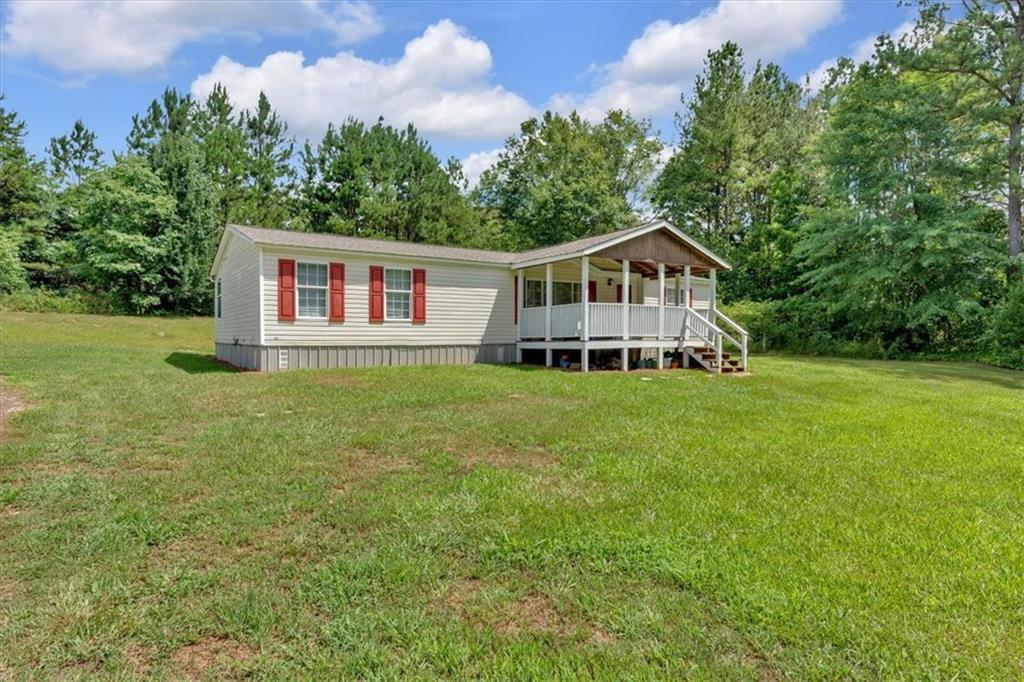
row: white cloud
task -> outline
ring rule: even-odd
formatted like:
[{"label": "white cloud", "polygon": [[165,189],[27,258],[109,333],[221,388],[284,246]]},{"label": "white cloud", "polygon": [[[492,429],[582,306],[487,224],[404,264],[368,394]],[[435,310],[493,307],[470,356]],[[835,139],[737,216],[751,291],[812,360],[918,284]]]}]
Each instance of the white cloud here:
[{"label": "white cloud", "polygon": [[[851,44],[849,57],[856,63],[866,62],[873,56],[876,42],[880,34],[871,34]],[[828,71],[837,65],[839,58],[830,58],[823,61],[819,66],[807,73],[806,78],[810,92],[815,93],[823,87],[828,75]],[[910,34],[915,26],[915,22],[907,20],[888,33],[891,38],[896,41]]]},{"label": "white cloud", "polygon": [[84,73],[111,72],[127,73],[140,72],[166,63],[177,48],[184,43],[220,35],[299,34],[314,32],[329,33],[337,44],[350,44],[377,35],[383,29],[373,7],[362,0],[346,0],[329,4],[320,0],[243,2],[153,0],[146,2],[56,1],[10,0],[7,21],[3,30],[3,52],[12,56],[33,57],[61,71]]},{"label": "white cloud", "polygon": [[707,52],[730,40],[739,44],[749,59],[776,59],[804,46],[812,35],[837,20],[841,9],[841,0],[773,1],[720,1],[717,6],[683,22],[657,21],[647,26],[642,35],[631,43],[622,60],[602,67],[603,80],[597,89],[585,96],[568,92],[551,98],[550,107],[563,111],[574,108],[587,118],[600,118],[608,108],[619,107],[628,108],[636,115],[655,115],[663,113],[676,102],[681,91],[702,68]]},{"label": "white cloud", "polygon": [[497,163],[501,154],[504,150],[504,146],[488,151],[474,152],[461,161],[466,178],[470,189],[474,188],[478,183],[482,174],[488,169]]},{"label": "white cloud", "polygon": [[408,43],[401,58],[395,62],[366,60],[347,50],[306,65],[302,52],[278,52],[267,56],[259,66],[246,66],[222,55],[209,72],[194,79],[191,88],[196,97],[205,97],[217,82],[224,84],[237,106],[252,108],[262,90],[299,136],[316,138],[332,122],[339,123],[349,115],[370,122],[382,115],[390,124],[401,125],[412,121],[422,133],[455,138],[496,138],[515,131],[522,120],[534,114],[531,106],[520,96],[485,81],[493,63],[489,47],[448,20],[442,20]]}]

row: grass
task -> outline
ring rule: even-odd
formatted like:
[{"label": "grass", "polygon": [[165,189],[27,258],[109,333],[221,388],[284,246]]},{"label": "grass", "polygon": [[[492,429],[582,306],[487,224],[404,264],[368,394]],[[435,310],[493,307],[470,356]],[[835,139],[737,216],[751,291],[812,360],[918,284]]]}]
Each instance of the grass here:
[{"label": "grass", "polygon": [[417,367],[265,374],[233,373],[210,361],[212,322],[5,312],[2,316],[0,374],[26,407],[5,424],[0,457],[0,677],[168,677],[549,678],[878,679],[1020,679],[1024,666],[1024,374],[970,365],[755,357],[751,377],[718,377],[685,371],[579,374],[511,367]]}]

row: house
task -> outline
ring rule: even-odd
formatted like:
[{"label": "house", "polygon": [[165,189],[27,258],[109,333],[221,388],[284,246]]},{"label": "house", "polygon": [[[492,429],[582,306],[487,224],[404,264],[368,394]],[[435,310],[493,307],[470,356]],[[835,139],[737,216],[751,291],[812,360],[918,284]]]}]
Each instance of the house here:
[{"label": "house", "polygon": [[290,369],[381,365],[539,362],[549,365],[569,362],[586,372],[593,367],[664,366],[667,354],[685,367],[693,363],[712,372],[743,371],[747,365],[747,333],[716,308],[716,274],[731,267],[715,254],[665,221],[653,221],[615,232],[519,253],[481,250],[229,225],[224,231],[211,271],[215,286],[216,358],[236,366],[263,371]]}]

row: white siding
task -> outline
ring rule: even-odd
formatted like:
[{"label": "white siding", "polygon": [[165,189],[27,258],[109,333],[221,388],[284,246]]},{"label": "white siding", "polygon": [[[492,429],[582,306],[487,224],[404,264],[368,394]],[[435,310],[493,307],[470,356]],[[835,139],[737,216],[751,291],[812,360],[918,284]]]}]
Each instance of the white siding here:
[{"label": "white siding", "polygon": [[[607,271],[591,266],[589,279],[597,282],[597,300],[590,302],[609,303],[616,302],[617,285],[621,283],[621,270]],[[578,260],[561,261],[553,264],[553,281],[574,282],[580,282],[580,264]],[[545,266],[536,266],[525,270],[526,279],[545,281]],[[631,299],[636,302],[636,291],[641,277],[637,274],[631,274]]]},{"label": "white siding", "polygon": [[259,260],[257,247],[245,238],[229,232],[223,258],[217,274],[221,281],[221,317],[215,319],[215,338],[217,343],[259,344]]},{"label": "white siding", "polygon": [[[691,277],[691,287],[693,291],[693,307],[695,310],[700,309],[708,309],[710,301],[710,284],[709,280],[705,278]],[[644,302],[648,305],[658,305],[658,279],[645,281],[644,294]],[[667,288],[672,289],[675,285],[674,276],[666,276],[665,280]],[[683,286],[681,277],[681,287]]]},{"label": "white siding", "polygon": [[[367,254],[291,249],[263,246],[263,293],[264,345],[358,345],[417,346],[495,344],[516,342],[513,305],[514,274],[508,266]],[[340,262],[345,264],[345,323],[331,323],[325,320],[278,321],[277,261],[280,257],[310,262]],[[369,324],[369,268],[372,264],[387,267],[425,268],[426,272],[426,324],[415,324],[407,321],[387,321],[382,324]]]}]

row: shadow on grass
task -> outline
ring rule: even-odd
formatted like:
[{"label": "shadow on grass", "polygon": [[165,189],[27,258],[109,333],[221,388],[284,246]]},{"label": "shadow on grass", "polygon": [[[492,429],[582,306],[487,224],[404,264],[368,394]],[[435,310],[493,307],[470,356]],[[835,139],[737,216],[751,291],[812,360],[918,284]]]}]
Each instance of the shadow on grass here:
[{"label": "shadow on grass", "polygon": [[194,352],[172,352],[165,359],[166,363],[190,374],[211,373],[231,373],[239,371],[226,364],[217,361],[213,356]]}]

